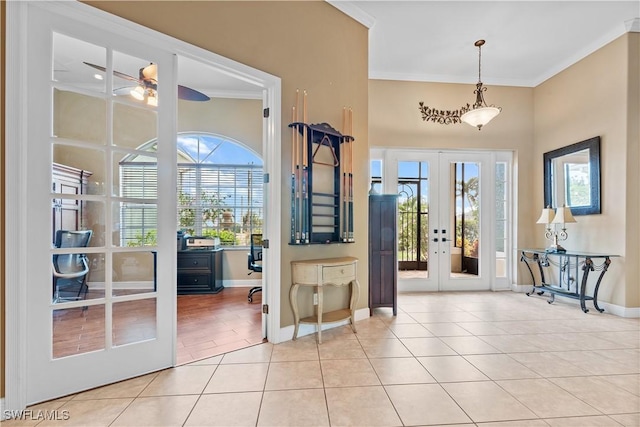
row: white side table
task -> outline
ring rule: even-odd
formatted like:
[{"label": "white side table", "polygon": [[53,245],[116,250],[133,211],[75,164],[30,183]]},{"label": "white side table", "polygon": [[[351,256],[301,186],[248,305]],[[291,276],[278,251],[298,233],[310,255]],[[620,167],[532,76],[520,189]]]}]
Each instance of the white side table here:
[{"label": "white side table", "polygon": [[[297,338],[300,323],[315,324],[317,329],[317,342],[321,344],[321,329],[323,323],[331,323],[350,319],[351,328],[356,333],[355,320],[355,309],[359,296],[359,284],[357,278],[357,258],[353,257],[335,258],[295,261],[291,261],[292,271],[292,286],[290,292],[290,300],[294,316],[294,328],[293,340]],[[325,313],[323,311],[323,293],[325,285],[337,287],[350,286],[350,300],[349,307]],[[315,287],[318,295],[318,302],[314,315],[300,319],[298,308],[298,301],[297,294],[300,286]]]}]

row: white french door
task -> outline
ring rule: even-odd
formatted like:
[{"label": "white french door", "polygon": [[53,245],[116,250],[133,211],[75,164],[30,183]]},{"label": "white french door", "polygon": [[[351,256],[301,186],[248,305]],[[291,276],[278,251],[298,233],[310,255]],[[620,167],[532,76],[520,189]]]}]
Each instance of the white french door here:
[{"label": "white french door", "polygon": [[[19,173],[27,190],[24,196],[24,233],[17,247],[24,264],[18,269],[26,288],[27,334],[26,402],[32,403],[41,401],[172,366],[174,362],[175,312],[175,261],[176,60],[174,55],[125,35],[117,28],[108,31],[83,23],[81,18],[59,15],[54,5],[34,3],[25,4],[27,44],[26,127],[25,168]],[[120,183],[119,163],[132,154],[156,157],[157,169],[146,171],[155,176],[157,185],[135,192]],[[138,89],[139,84],[126,76],[139,77],[149,64],[155,64],[158,72],[149,78],[159,83]],[[90,242],[64,244],[65,231],[91,231]],[[157,137],[157,151],[138,153],[136,147]],[[132,90],[140,92],[141,101],[128,96]]]},{"label": "white french door", "polygon": [[399,290],[414,291],[486,290],[495,288],[495,229],[495,161],[490,153],[470,152],[440,152],[401,150],[391,150],[386,152],[383,183],[385,193],[398,193],[398,269]]}]

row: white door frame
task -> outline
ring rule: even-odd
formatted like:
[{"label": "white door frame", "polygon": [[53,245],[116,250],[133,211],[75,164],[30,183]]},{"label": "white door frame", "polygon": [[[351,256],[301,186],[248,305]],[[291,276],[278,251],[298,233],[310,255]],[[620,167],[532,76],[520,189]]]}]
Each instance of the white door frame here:
[{"label": "white door frame", "polygon": [[[25,273],[29,267],[27,258],[28,244],[22,239],[28,226],[24,213],[29,209],[21,195],[27,193],[26,180],[21,179],[28,162],[25,139],[29,115],[22,97],[27,88],[27,2],[6,2],[6,80],[5,131],[6,138],[5,157],[5,242],[11,242],[11,251],[5,246],[5,308],[6,312],[5,335],[5,410],[21,410],[27,405],[27,333],[27,305]],[[90,23],[97,28],[112,31],[116,28],[121,35],[150,44],[157,44],[177,55],[196,59],[232,76],[254,84],[263,90],[265,106],[269,108],[270,116],[265,119],[263,145],[264,169],[269,178],[265,186],[265,197],[270,198],[265,210],[265,236],[272,236],[273,243],[280,242],[281,228],[279,219],[281,198],[281,172],[279,166],[281,155],[281,82],[279,78],[213,53],[78,2],[38,2],[38,6],[76,20]],[[270,342],[279,342],[280,318],[280,246],[272,243],[270,250],[265,251],[263,285],[269,285],[265,303],[269,304],[272,315],[267,317]],[[175,337],[175,321],[173,333]]]}]

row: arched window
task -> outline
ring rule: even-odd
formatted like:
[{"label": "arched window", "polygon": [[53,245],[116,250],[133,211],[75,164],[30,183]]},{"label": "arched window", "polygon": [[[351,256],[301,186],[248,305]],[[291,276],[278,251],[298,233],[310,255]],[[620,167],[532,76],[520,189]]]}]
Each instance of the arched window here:
[{"label": "arched window", "polygon": [[[260,157],[240,143],[219,135],[189,132],[178,135],[177,146],[177,228],[193,236],[219,237],[222,245],[231,246],[247,246],[251,233],[261,233],[263,221],[263,164]],[[121,194],[131,197],[145,196],[156,191],[157,170],[155,157],[137,154],[126,156],[120,163],[120,178]],[[139,204],[121,211],[121,245],[134,244],[155,245],[157,211],[154,206]],[[156,140],[143,145],[140,150],[156,152]]]}]

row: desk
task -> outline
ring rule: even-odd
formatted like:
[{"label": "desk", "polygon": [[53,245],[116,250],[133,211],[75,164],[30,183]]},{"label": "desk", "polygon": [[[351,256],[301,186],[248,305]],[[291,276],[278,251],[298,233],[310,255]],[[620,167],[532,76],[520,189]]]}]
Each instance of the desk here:
[{"label": "desk", "polygon": [[[300,323],[306,323],[315,324],[317,328],[317,342],[321,344],[321,328],[323,323],[330,323],[350,319],[352,330],[356,333],[355,322],[355,308],[359,295],[359,284],[357,280],[357,258],[351,257],[336,258],[296,261],[291,261],[292,271],[292,286],[290,292],[290,300],[294,316],[294,329],[293,340],[297,339],[298,332]],[[323,314],[323,294],[325,285],[337,287],[350,286],[350,300],[349,307],[329,312]],[[314,287],[318,296],[317,305],[315,309],[315,315],[300,319],[299,315],[297,294],[300,286]]]},{"label": "desk", "polygon": [[177,252],[177,295],[194,294],[216,294],[223,290],[222,279],[222,249],[190,249]]},{"label": "desk", "polygon": [[[553,303],[556,295],[572,298],[579,299],[582,311],[586,313],[590,310],[586,308],[585,301],[591,300],[596,310],[600,312],[605,311],[598,306],[597,300],[598,292],[601,282],[611,263],[611,259],[619,255],[590,253],[576,251],[558,252],[547,252],[543,249],[521,249],[521,261],[525,263],[531,275],[533,286],[532,290],[526,293],[527,297],[533,293],[540,295],[549,292],[549,304]],[[593,271],[600,271],[594,288],[593,295],[587,295],[587,285],[589,274]],[[545,279],[545,270],[549,271],[550,266],[558,267],[558,282],[553,284]],[[536,280],[531,264],[536,264],[540,275],[540,283],[536,284]]]}]

